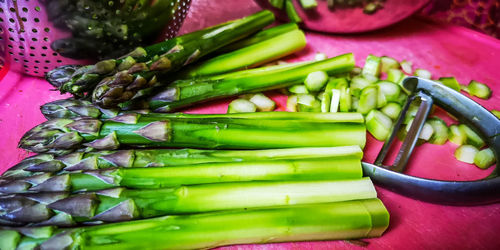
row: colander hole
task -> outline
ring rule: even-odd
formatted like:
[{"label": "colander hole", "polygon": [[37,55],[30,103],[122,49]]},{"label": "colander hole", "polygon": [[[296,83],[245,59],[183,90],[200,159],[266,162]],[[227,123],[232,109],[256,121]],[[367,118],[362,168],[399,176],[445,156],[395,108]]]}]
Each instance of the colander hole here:
[{"label": "colander hole", "polygon": [[50,63],[50,60],[45,60],[45,63]]},{"label": "colander hole", "polygon": [[39,60],[35,60],[35,63],[40,63],[40,61]]},{"label": "colander hole", "polygon": [[36,6],[35,9],[38,13],[41,9],[39,6]]},{"label": "colander hole", "polygon": [[[48,70],[48,67],[46,66],[44,66],[43,69]],[[46,73],[46,72],[45,71],[45,73]]]},{"label": "colander hole", "polygon": [[21,41],[25,41],[25,39],[21,37],[21,38],[18,39]]},{"label": "colander hole", "polygon": [[20,56],[24,56],[24,53],[20,52],[18,53]]},{"label": "colander hole", "polygon": [[39,67],[38,66],[34,66],[35,69],[39,69]]},{"label": "colander hole", "polygon": [[35,47],[31,46],[30,47],[31,50],[35,50]]},{"label": "colander hole", "polygon": [[35,28],[33,28],[32,31],[33,33],[37,33],[39,31]]},{"label": "colander hole", "polygon": [[27,18],[23,17],[20,19],[24,22],[27,22]]},{"label": "colander hole", "polygon": [[7,29],[11,32],[13,32],[15,31],[11,28]]},{"label": "colander hole", "polygon": [[[57,60],[57,63],[62,63],[62,60]],[[46,62],[47,62],[47,61],[46,60]]]},{"label": "colander hole", "polygon": [[36,56],[32,53],[28,54],[33,57]]},{"label": "colander hole", "polygon": [[9,37],[10,42],[11,41],[13,41],[15,40],[11,37]]},{"label": "colander hole", "polygon": [[0,13],[3,13],[4,12],[3,8],[0,8]]},{"label": "colander hole", "polygon": [[9,44],[8,47],[11,49],[13,49],[13,46]]},{"label": "colander hole", "polygon": [[28,66],[27,65],[23,65],[23,67],[28,68]]},{"label": "colander hole", "polygon": [[28,9],[25,7],[23,7],[22,10],[24,12],[28,12]]},{"label": "colander hole", "polygon": [[9,18],[9,22],[14,23],[16,21],[12,18]]},{"label": "colander hole", "polygon": [[24,50],[24,47],[23,46],[19,46],[19,49]]},{"label": "colander hole", "polygon": [[54,56],[56,56],[59,55],[55,52],[51,54]]},{"label": "colander hole", "polygon": [[47,55],[43,53],[41,54],[43,58],[44,57]]},{"label": "colander hole", "polygon": [[28,60],[24,59],[23,61],[27,63],[30,62]]},{"label": "colander hole", "polygon": [[15,12],[15,8],[11,7],[9,10],[12,12]]},{"label": "colander hole", "polygon": [[32,38],[32,41],[36,41],[35,42],[39,40],[36,38]]},{"label": "colander hole", "polygon": [[3,20],[4,19],[0,18],[0,22],[3,22]]},{"label": "colander hole", "polygon": [[44,29],[45,32],[49,32],[51,30],[47,27],[45,28]]},{"label": "colander hole", "polygon": [[13,52],[9,51],[9,54],[11,55],[15,54]]},{"label": "colander hole", "polygon": [[39,18],[34,18],[34,21],[38,23],[39,22],[40,22]]},{"label": "colander hole", "polygon": [[34,71],[35,75],[36,74],[40,73],[38,71]]},{"label": "colander hole", "polygon": [[44,37],[43,41],[44,40],[46,42],[50,41],[49,40],[49,38],[48,37]]},{"label": "colander hole", "polygon": [[48,48],[46,46],[42,46],[42,49],[47,50]]},{"label": "colander hole", "polygon": [[14,60],[15,62],[19,62],[19,59],[18,58],[14,58]]}]

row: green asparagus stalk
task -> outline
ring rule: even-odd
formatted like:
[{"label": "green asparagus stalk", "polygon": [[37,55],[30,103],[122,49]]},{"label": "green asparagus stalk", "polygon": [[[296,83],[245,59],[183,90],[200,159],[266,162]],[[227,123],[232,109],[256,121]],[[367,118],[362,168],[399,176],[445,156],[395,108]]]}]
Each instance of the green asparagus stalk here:
[{"label": "green asparagus stalk", "polygon": [[42,249],[65,249],[69,248],[92,249],[206,249],[224,245],[294,241],[327,240],[349,239],[381,236],[388,226],[389,222],[389,214],[380,200],[376,199],[361,200],[341,202],[252,209],[245,209],[204,213],[192,215],[179,215],[160,217],[156,218],[68,229],[55,229],[51,227],[33,228],[5,228],[1,231],[0,246],[5,246],[11,249],[22,246],[29,246]]},{"label": "green asparagus stalk", "polygon": [[230,118],[257,118],[272,119],[299,119],[306,120],[310,122],[363,122],[363,117],[358,114],[354,113],[326,114],[320,113],[307,114],[297,113],[293,114],[288,112],[268,112],[232,114],[187,114],[187,115],[180,113],[152,113],[148,110],[119,111],[115,109],[103,109],[96,106],[85,100],[68,98],[47,103],[41,106],[41,112],[47,119],[62,118],[93,117],[91,118],[107,119],[122,115],[133,113],[146,114],[153,116],[171,118],[221,118],[225,117]]},{"label": "green asparagus stalk", "polygon": [[[363,148],[365,144],[365,128],[359,114],[351,114],[352,120],[343,119],[339,121],[325,122],[312,122],[302,119],[269,119],[265,117],[276,116],[268,113],[255,113],[252,118],[233,118],[237,114],[221,115],[216,115],[216,118],[196,117],[196,115],[180,114],[178,119],[175,114],[171,116],[145,115],[131,113],[104,120],[86,117],[71,119],[53,119],[45,122],[33,128],[24,135],[19,143],[19,147],[37,153],[67,154],[83,147],[87,147],[99,150],[113,150],[126,145],[146,147],[184,147],[201,148],[254,149],[304,147],[323,147],[357,145]],[[283,117],[293,117],[293,114],[279,114]]]},{"label": "green asparagus stalk", "polygon": [[222,55],[214,57],[201,63],[202,64],[195,65],[178,74],[178,78],[187,79],[203,76],[219,74],[240,69],[244,69],[254,67],[277,59],[291,54],[304,48],[306,44],[305,36],[303,32],[299,30],[294,30],[275,37]]},{"label": "green asparagus stalk", "polygon": [[[17,226],[44,226],[48,225],[63,226],[73,226],[77,224],[92,222],[112,222],[133,220],[167,215],[205,212],[258,207],[284,206],[292,204],[300,204],[323,203],[376,198],[376,192],[372,183],[369,178],[348,180],[298,181],[256,182],[206,184],[147,190],[137,190],[118,188],[74,194],[59,192],[24,194],[18,194],[0,197],[0,219],[8,222],[7,226],[15,224]],[[22,207],[12,208],[13,203],[23,204]]]},{"label": "green asparagus stalk", "polygon": [[0,185],[0,193],[7,194],[33,192],[92,191],[110,188],[119,187],[146,189],[152,189],[182,185],[188,185],[212,183],[258,181],[301,180],[324,180],[361,178],[362,174],[360,159],[355,157],[324,157],[318,158],[238,162],[223,162],[207,163],[169,167],[131,168],[121,168],[56,174],[52,173],[46,173],[20,179],[16,179]]},{"label": "green asparagus stalk", "polygon": [[261,31],[252,36],[230,44],[216,51],[216,53],[226,53],[247,47],[254,44],[273,38],[280,35],[292,31],[300,29],[295,23],[286,23],[269,28]]},{"label": "green asparagus stalk", "polygon": [[259,150],[210,150],[188,149],[137,149],[109,151],[85,152],[77,152],[58,157],[48,154],[40,154],[25,159],[2,174],[2,178],[13,179],[27,177],[46,172],[91,170],[99,169],[118,168],[164,167],[214,162],[240,162],[264,160],[277,160],[307,158],[334,157],[352,157],[361,159],[363,154],[359,146],[342,146],[340,147],[326,147],[275,149]]},{"label": "green asparagus stalk", "polygon": [[252,34],[260,30],[274,21],[274,15],[269,11],[265,10],[234,22],[227,26],[223,26],[205,34],[196,39],[192,39],[184,43],[178,44],[166,53],[159,56],[145,63],[134,64],[130,69],[119,72],[113,76],[105,78],[97,85],[92,94],[93,102],[103,107],[113,107],[120,103],[131,99],[139,90],[150,87],[155,84],[158,78],[171,72],[177,71],[184,66],[198,60],[199,58],[235,41]]},{"label": "green asparagus stalk", "polygon": [[306,64],[263,71],[259,71],[253,74],[249,74],[243,71],[239,74],[235,74],[221,79],[207,79],[183,81],[179,83],[175,83],[149,99],[148,103],[149,107],[156,112],[170,112],[200,102],[232,96],[247,93],[280,88],[302,83],[309,73],[316,71],[324,71],[330,75],[339,73],[348,72],[354,67],[354,55],[351,53],[324,60]]}]

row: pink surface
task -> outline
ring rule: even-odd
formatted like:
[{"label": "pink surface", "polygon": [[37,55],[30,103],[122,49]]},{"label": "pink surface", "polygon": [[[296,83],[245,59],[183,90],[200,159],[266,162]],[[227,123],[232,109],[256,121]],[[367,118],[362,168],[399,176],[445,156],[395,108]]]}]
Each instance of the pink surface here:
[{"label": "pink surface", "polygon": [[[418,19],[409,19],[387,29],[361,35],[337,36],[312,33],[307,34],[308,45],[305,50],[294,56],[286,59],[290,61],[311,59],[318,50],[331,56],[354,51],[358,66],[362,66],[368,53],[391,56],[399,60],[405,59],[413,62],[414,68],[425,68],[431,71],[434,76],[456,76],[460,82],[465,83],[473,79],[486,83],[495,90],[492,98],[486,101],[475,99],[489,109],[500,109],[500,96],[497,92],[500,88],[500,41],[466,29],[429,23]],[[377,188],[380,197],[391,213],[391,225],[383,237],[367,240],[371,249],[500,249],[500,241],[496,238],[500,229],[500,204],[470,207],[453,207],[425,203],[407,198],[381,188]],[[0,143],[0,173],[25,157],[28,153],[16,148],[17,143],[24,132],[44,120],[38,108],[43,103],[62,98],[57,92],[50,91],[51,86],[42,79],[21,76],[10,71],[0,82],[0,133],[4,136]],[[413,175],[443,179],[467,179],[476,178],[486,175],[487,171],[481,171],[471,165],[456,161],[453,156],[454,145],[448,143],[443,146],[424,145],[417,148],[408,170]],[[225,8],[218,8],[208,1],[193,1],[192,10],[181,32],[186,32],[232,18],[239,17],[259,9],[252,1],[227,1]],[[224,247],[220,249],[356,249],[361,247],[342,241],[329,241],[236,246]],[[186,112],[220,113],[225,112],[228,100],[224,100],[204,105]],[[382,144],[370,138],[365,152],[367,161],[372,161]],[[278,110],[284,110],[285,98],[277,93],[271,93],[273,98],[278,102]]]}]

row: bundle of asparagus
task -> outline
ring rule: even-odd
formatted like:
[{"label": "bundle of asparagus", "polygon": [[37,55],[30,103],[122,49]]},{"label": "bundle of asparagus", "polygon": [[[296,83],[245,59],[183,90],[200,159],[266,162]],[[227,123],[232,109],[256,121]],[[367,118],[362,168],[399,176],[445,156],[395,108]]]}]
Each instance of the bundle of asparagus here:
[{"label": "bundle of asparagus", "polygon": [[[349,73],[354,67],[354,55],[348,54],[322,60],[264,67],[231,72],[262,64],[301,49],[305,44],[304,34],[294,25],[282,25],[262,31],[247,39],[240,39],[258,31],[272,19],[272,15],[265,11],[248,17],[195,32],[145,48],[138,48],[127,56],[81,67],[67,66],[52,71],[47,77],[62,90],[79,95],[93,92],[93,102],[79,99],[60,100],[43,105],[40,110],[48,120],[27,132],[19,142],[20,147],[39,154],[25,159],[0,176],[0,226],[0,249],[43,249],[118,248],[185,249],[206,248],[230,244],[308,240],[342,239],[380,236],[388,226],[388,213],[380,201],[370,180],[362,175],[361,161],[366,135],[363,116],[358,113],[307,113],[273,112],[212,114],[155,113],[168,112],[200,102],[239,94],[256,92],[301,83],[313,72],[323,72],[325,76]],[[186,67],[182,67],[203,55],[212,55],[211,59]],[[102,108],[119,104],[119,108]]]}]

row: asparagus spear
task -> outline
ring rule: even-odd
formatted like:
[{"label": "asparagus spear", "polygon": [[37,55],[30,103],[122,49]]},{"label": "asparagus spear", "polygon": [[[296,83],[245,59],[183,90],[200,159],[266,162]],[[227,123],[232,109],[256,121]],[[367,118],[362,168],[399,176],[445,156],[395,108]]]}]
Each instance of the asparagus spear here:
[{"label": "asparagus spear", "polygon": [[354,113],[340,113],[336,114],[320,113],[311,113],[307,114],[301,113],[279,112],[240,113],[238,114],[194,114],[172,113],[152,113],[147,110],[121,111],[110,109],[105,109],[99,108],[87,101],[79,99],[74,99],[70,98],[55,101],[44,104],[41,108],[42,113],[47,119],[62,118],[90,117],[104,119],[113,118],[117,116],[133,113],[146,114],[153,116],[169,118],[235,118],[274,119],[278,120],[282,119],[303,120],[310,122],[357,122],[361,123],[365,121],[361,115]]},{"label": "asparagus spear", "polygon": [[299,148],[256,150],[210,150],[188,149],[145,149],[89,152],[76,152],[64,156],[58,157],[48,154],[40,154],[25,159],[2,174],[2,178],[14,179],[19,178],[26,177],[46,172],[67,171],[74,171],[94,169],[102,169],[120,167],[130,168],[149,167],[161,167],[185,165],[214,162],[235,162],[265,160],[276,160],[306,158],[333,157],[352,157],[361,159],[363,154],[359,146],[340,146],[342,147]]},{"label": "asparagus spear", "polygon": [[[0,219],[8,221],[8,225],[27,226],[40,225],[72,226],[76,224],[92,222],[112,222],[132,220],[175,214],[197,213],[244,208],[279,206],[294,204],[300,204],[321,203],[376,198],[376,192],[372,183],[369,178],[348,180],[298,181],[256,182],[206,184],[147,190],[118,188],[74,194],[63,192],[38,193],[30,194],[18,194],[0,197]],[[13,208],[13,203],[22,204],[22,207]]]},{"label": "asparagus spear", "polygon": [[235,41],[256,32],[274,21],[274,15],[269,11],[265,10],[234,22],[230,25],[221,27],[205,34],[196,39],[192,39],[186,42],[178,44],[166,53],[156,58],[145,63],[136,64],[127,70],[119,72],[113,76],[105,78],[97,85],[92,94],[92,101],[102,107],[113,107],[120,103],[130,99],[140,90],[151,86],[156,83],[157,78],[170,72],[178,71],[181,67],[196,61],[201,57]]},{"label": "asparagus spear", "polygon": [[354,67],[354,55],[351,53],[324,60],[309,63],[286,67],[279,67],[275,69],[261,71],[241,72],[235,73],[219,79],[210,78],[206,79],[177,81],[165,89],[148,100],[148,107],[157,112],[170,112],[196,103],[246,93],[279,88],[302,83],[309,73],[316,71],[325,71],[331,75],[339,73],[348,72]]},{"label": "asparagus spear", "polygon": [[[114,74],[120,71],[129,70],[137,70],[142,64],[167,53],[175,51],[181,46],[189,44],[194,40],[198,40],[205,35],[209,35],[220,30],[228,29],[232,27],[237,23],[241,22],[245,23],[245,19],[229,22],[190,33],[156,44],[144,48],[139,47],[127,54],[117,59],[111,59],[102,61],[92,65],[81,66],[77,65],[67,65],[59,67],[49,72],[46,76],[46,80],[63,93],[68,92],[77,96],[83,96],[87,91],[92,91],[97,84],[106,77]],[[248,26],[257,30],[271,23],[273,18],[269,12],[262,12],[254,15],[256,17],[261,17],[263,20]]]},{"label": "asparagus spear", "polygon": [[128,168],[123,168],[74,172],[60,174],[46,173],[20,179],[16,179],[0,185],[0,193],[6,194],[31,192],[92,191],[117,187],[152,189],[166,187],[174,187],[180,185],[188,185],[210,183],[256,181],[297,180],[322,180],[359,178],[363,175],[360,166],[360,159],[353,157],[325,157],[319,158],[238,162],[220,162],[178,166],[174,167]]},{"label": "asparagus spear", "polygon": [[376,199],[317,204],[297,205],[279,207],[248,209],[214,212],[191,215],[178,215],[85,227],[56,230],[52,227],[30,228],[5,228],[1,231],[0,246],[6,246],[10,249],[23,246],[44,249],[65,249],[70,248],[97,249],[206,249],[224,245],[252,243],[262,243],[292,241],[349,239],[381,236],[388,226],[389,222],[389,214],[380,200]]},{"label": "asparagus spear", "polygon": [[[85,146],[100,150],[112,150],[117,149],[122,145],[139,145],[143,147],[176,147],[250,149],[301,147],[313,147],[357,145],[361,147],[365,146],[365,127],[359,114],[351,114],[351,120],[345,119],[329,122],[312,122],[302,119],[266,119],[273,114],[266,113],[255,113],[252,118],[234,118],[230,115],[216,115],[216,118],[199,117],[195,115],[182,114],[169,116],[153,115],[144,115],[131,113],[104,120],[86,117],[71,119],[53,119],[45,122],[33,128],[24,135],[19,143],[19,147],[38,153],[66,154]],[[294,117],[291,113],[284,117]]]},{"label": "asparagus spear", "polygon": [[306,44],[305,36],[303,32],[299,30],[292,30],[294,31],[287,32],[266,40],[219,56],[214,57],[205,61],[200,64],[190,67],[184,71],[179,73],[178,76],[183,79],[188,79],[202,76],[219,74],[235,70],[249,68],[257,66],[277,59],[291,54],[304,48]]}]

